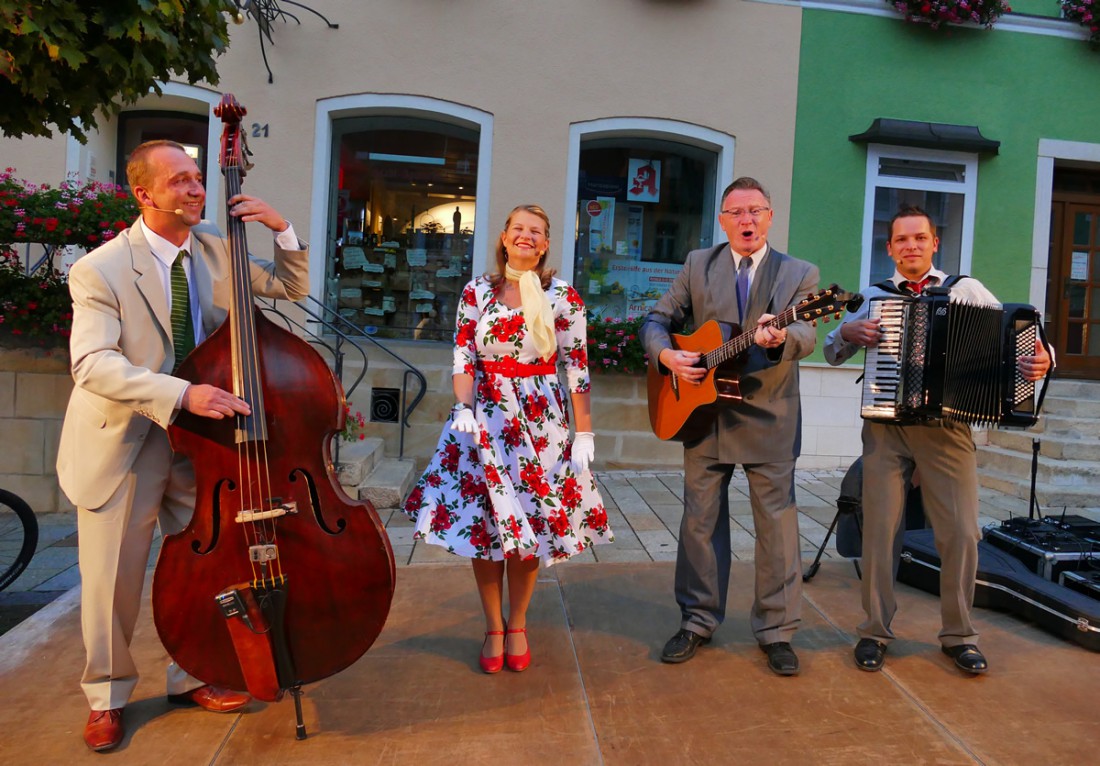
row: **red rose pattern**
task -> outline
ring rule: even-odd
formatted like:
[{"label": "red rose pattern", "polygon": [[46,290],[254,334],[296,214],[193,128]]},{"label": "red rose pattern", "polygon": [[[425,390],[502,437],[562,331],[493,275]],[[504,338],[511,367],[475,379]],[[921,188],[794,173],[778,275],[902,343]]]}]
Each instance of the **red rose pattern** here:
[{"label": "red rose pattern", "polygon": [[538,558],[549,564],[577,555],[592,544],[613,542],[605,509],[593,478],[575,476],[570,465],[568,391],[589,391],[583,302],[575,290],[556,279],[547,292],[553,308],[559,359],[569,381],[564,387],[556,375],[513,377],[477,371],[477,360],[535,362],[537,354],[528,342],[522,310],[510,309],[498,302],[489,283],[481,277],[467,285],[459,303],[455,334],[454,371],[475,378],[477,434],[469,435],[443,428],[434,458],[405,502],[402,510],[416,522],[416,538],[442,546],[459,555],[480,559]]}]

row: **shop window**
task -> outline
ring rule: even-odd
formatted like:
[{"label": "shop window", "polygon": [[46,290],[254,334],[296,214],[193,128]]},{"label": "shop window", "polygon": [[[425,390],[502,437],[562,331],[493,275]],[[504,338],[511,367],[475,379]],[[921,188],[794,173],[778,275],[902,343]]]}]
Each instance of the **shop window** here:
[{"label": "shop window", "polygon": [[572,279],[592,316],[627,318],[646,313],[666,290],[680,270],[687,252],[713,243],[718,151],[662,138],[602,135],[580,141],[576,193],[576,227]]},{"label": "shop window", "polygon": [[338,119],[333,122],[334,174],[330,214],[334,243],[326,265],[328,302],[347,320],[381,337],[450,341],[461,290],[471,277],[480,133],[475,129],[419,117],[389,115]]},{"label": "shop window", "polygon": [[925,210],[936,224],[940,245],[933,262],[936,267],[950,274],[968,273],[970,266],[977,178],[977,155],[952,152],[940,152],[902,147],[870,145],[868,149],[867,196],[865,203],[863,262],[861,278],[863,284],[874,284],[890,278],[896,267],[887,254],[886,245],[890,220],[902,206],[917,206]]}]

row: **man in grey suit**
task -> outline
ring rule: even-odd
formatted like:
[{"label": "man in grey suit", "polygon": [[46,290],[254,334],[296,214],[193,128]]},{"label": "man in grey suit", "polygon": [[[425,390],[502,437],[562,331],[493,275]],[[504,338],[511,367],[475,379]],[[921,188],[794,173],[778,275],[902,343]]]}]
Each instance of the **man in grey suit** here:
[{"label": "man in grey suit", "polygon": [[698,353],[673,349],[669,335],[691,322],[697,327],[710,320],[757,328],[739,379],[743,400],[717,408],[711,432],[685,445],[685,492],[675,574],[675,595],[681,611],[681,628],[663,648],[661,660],[675,664],[692,658],[700,645],[707,643],[725,617],[731,560],[729,486],[734,468],[740,463],[748,477],[755,532],[755,596],[751,614],[752,633],[767,656],[768,667],[778,675],[797,675],[800,663],[789,643],[800,621],[801,558],[794,487],[794,467],[800,452],[801,417],[797,360],[812,352],[817,336],[812,326],[798,321],[781,330],[764,324],[817,289],[819,268],[775,250],[766,242],[773,215],[768,194],[758,181],[742,176],[723,191],[719,221],[730,242],[717,247],[692,251],[669,291],[658,302],[641,328],[641,338],[651,361],[661,373],[679,376],[682,385],[697,385],[705,374]]},{"label": "man in grey suit", "polygon": [[[116,747],[123,738],[122,710],[137,684],[138,674],[130,649],[155,524],[166,536],[184,529],[195,505],[195,481],[190,461],[172,453],[165,429],[180,410],[215,419],[250,413],[248,404],[231,393],[208,385],[191,384],[172,375],[186,349],[175,348],[174,333],[183,333],[187,343],[200,342],[226,318],[231,270],[226,242],[213,226],[200,222],[206,195],[198,167],[178,143],[156,140],[137,147],[129,158],[126,175],[143,214],[132,227],[74,263],[68,280],[74,308],[70,352],[75,384],[64,421],[58,455],[59,484],[77,508],[82,599],[82,625],[87,658],[81,683],[91,710],[84,732],[85,743],[96,752]],[[244,221],[259,221],[276,233],[276,262],[250,261],[251,281],[256,294],[296,301],[308,293],[308,250],[281,216],[264,201],[240,193],[230,200],[230,213]],[[173,664],[168,669],[168,701],[225,713],[241,708],[250,696],[205,685]]]}]

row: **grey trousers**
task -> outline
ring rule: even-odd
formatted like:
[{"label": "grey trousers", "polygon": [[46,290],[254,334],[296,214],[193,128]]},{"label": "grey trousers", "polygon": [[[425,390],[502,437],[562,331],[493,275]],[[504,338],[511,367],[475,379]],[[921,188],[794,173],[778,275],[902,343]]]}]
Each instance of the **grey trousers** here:
[{"label": "grey trousers", "polygon": [[[687,449],[685,453],[684,515],[681,522],[675,573],[675,593],[682,617],[681,627],[709,637],[724,620],[731,567],[731,550],[728,490],[735,465],[719,463],[695,450]],[[797,513],[794,496],[794,460],[778,463],[743,465],[749,484],[755,534],[755,582],[750,624],[757,643],[789,642],[800,622],[801,606],[801,560]]]},{"label": "grey trousers", "polygon": [[978,559],[978,489],[975,447],[969,425],[954,423],[900,426],[865,421],[863,428],[863,492],[862,599],[867,618],[858,628],[859,636],[887,643],[895,638],[890,626],[896,610],[894,587],[894,542],[903,522],[907,486],[915,468],[919,468],[924,512],[931,525],[941,564],[940,581],[942,629],[938,635],[943,646],[977,643],[977,634],[971,619]]}]

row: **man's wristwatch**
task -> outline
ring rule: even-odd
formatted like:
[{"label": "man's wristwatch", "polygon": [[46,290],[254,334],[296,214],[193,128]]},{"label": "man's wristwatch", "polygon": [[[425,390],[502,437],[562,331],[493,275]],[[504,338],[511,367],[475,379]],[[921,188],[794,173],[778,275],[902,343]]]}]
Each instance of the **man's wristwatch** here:
[{"label": "man's wristwatch", "polygon": [[460,402],[455,404],[452,408],[452,412],[457,413],[461,411],[466,410],[472,411],[472,407],[464,402]]}]

